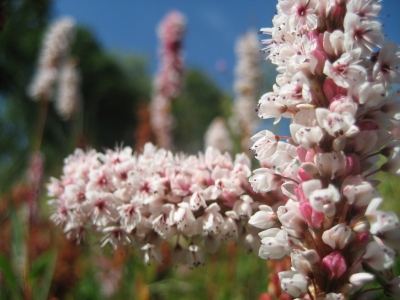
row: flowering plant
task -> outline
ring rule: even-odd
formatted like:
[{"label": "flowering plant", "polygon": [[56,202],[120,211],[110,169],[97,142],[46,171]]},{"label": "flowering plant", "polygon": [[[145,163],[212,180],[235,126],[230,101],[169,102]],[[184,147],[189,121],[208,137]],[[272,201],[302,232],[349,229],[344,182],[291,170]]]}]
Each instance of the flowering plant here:
[{"label": "flowering plant", "polygon": [[[286,143],[270,131],[264,130],[251,138],[255,143],[252,148],[263,167],[254,171],[250,181],[253,188],[261,192],[272,192],[280,197],[285,204],[278,207],[260,206],[260,210],[248,222],[262,229],[259,256],[265,259],[280,259],[290,255],[292,269],[279,273],[282,289],[292,296],[310,299],[342,299],[362,288],[365,283],[377,279],[387,294],[398,297],[398,277],[390,281],[382,278],[379,272],[391,267],[399,247],[399,219],[393,212],[380,211],[378,207],[382,200],[375,188],[379,182],[372,178],[379,171],[386,171],[399,176],[399,141],[394,141],[388,129],[392,120],[399,120],[400,103],[396,101],[400,91],[391,93],[392,83],[399,83],[400,78],[397,68],[400,62],[399,49],[395,44],[384,42],[380,23],[374,20],[380,9],[379,1],[369,0],[354,1],[281,0],[278,4],[272,28],[264,28],[260,31],[273,37],[263,41],[268,58],[278,66],[277,82],[272,92],[264,94],[260,99],[257,110],[260,118],[275,118],[275,124],[283,118],[291,118],[290,135]],[[386,157],[386,161],[378,167],[379,155]],[[371,291],[365,290],[358,295],[367,296]],[[276,215],[271,218],[271,211]]]},{"label": "flowering plant", "polygon": [[[382,200],[376,189],[378,182],[373,177],[379,170],[400,176],[399,144],[388,129],[394,120],[400,120],[399,91],[392,92],[392,85],[399,82],[400,51],[395,44],[384,42],[380,23],[374,20],[380,9],[379,0],[280,0],[272,27],[260,31],[273,37],[263,41],[268,58],[277,65],[279,74],[272,91],[263,95],[257,107],[258,115],[263,119],[274,118],[276,123],[283,118],[291,118],[290,137],[279,136],[265,129],[252,137],[252,149],[263,167],[255,170],[250,178],[250,161],[245,155],[238,155],[234,162],[228,155],[209,148],[204,155],[192,156],[176,155],[148,144],[142,154],[132,154],[130,147],[100,154],[94,151],[85,152],[78,150],[66,160],[62,180],[52,179],[49,190],[56,212],[52,218],[72,237],[81,241],[88,228],[102,236],[102,243],[131,244],[142,249],[146,261],[162,261],[156,245],[165,240],[173,242],[175,259],[196,266],[203,263],[202,243],[208,252],[215,252],[222,240],[234,240],[259,253],[260,258],[278,260],[290,255],[292,269],[278,273],[282,290],[293,297],[304,299],[343,299],[355,293],[359,298],[371,296],[371,290],[361,291],[364,284],[375,279],[392,298],[400,295],[399,277],[384,278],[380,272],[392,266],[400,246],[399,219],[393,212],[378,210]],[[387,159],[379,165],[380,155]]]}]

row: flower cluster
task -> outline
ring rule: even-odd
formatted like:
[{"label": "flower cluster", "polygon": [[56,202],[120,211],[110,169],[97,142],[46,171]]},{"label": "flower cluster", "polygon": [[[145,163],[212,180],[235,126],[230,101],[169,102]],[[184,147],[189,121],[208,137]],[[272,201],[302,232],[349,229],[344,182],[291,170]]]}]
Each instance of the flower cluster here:
[{"label": "flower cluster", "polygon": [[87,152],[77,149],[74,154],[66,158],[62,176],[60,180],[53,178],[48,186],[49,195],[54,198],[49,202],[56,211],[51,218],[55,223],[61,225],[69,237],[80,241],[84,239],[87,231],[93,232],[100,237],[103,245],[109,243],[114,246],[126,244],[141,249],[146,262],[153,260],[161,263],[161,256],[158,246],[162,241],[173,242],[173,256],[175,261],[189,264],[193,267],[205,263],[201,245],[208,252],[215,252],[223,241],[233,240],[253,251],[258,251],[260,244],[258,229],[248,224],[248,220],[260,203],[272,204],[271,198],[253,192],[248,181],[251,167],[249,157],[239,153],[233,161],[228,153],[222,154],[217,150],[210,147],[205,153],[197,156],[174,155],[165,149],[158,149],[148,142],[142,154],[133,154],[130,147],[99,153],[93,150]]},{"label": "flower cluster", "polygon": [[[400,120],[400,104],[397,100],[400,90],[390,94],[392,83],[399,83],[400,49],[393,43],[384,42],[381,24],[374,20],[380,10],[379,0],[280,0],[277,5],[277,14],[273,17],[273,28],[264,28],[260,31],[273,37],[263,41],[268,58],[278,66],[278,75],[272,92],[264,94],[259,101],[257,109],[260,118],[274,118],[276,124],[282,118],[291,118],[290,136],[285,143],[281,137],[265,130],[252,137],[254,144],[252,149],[264,168],[256,169],[250,180],[252,187],[257,191],[274,193],[287,203],[278,207],[261,205],[248,223],[264,230],[260,234],[262,244],[258,255],[265,259],[280,259],[291,256],[292,270],[279,273],[282,290],[295,297],[310,299],[342,299],[356,292],[367,296],[370,291],[359,292],[365,283],[374,279],[380,271],[390,268],[400,247],[399,218],[392,212],[377,209],[382,200],[375,188],[379,182],[372,178],[379,170],[400,176],[399,152],[400,143],[394,140],[388,129],[394,120]],[[390,295],[399,297],[398,277],[391,282],[384,283],[382,288]],[[377,163],[381,155],[387,158],[379,168]]]},{"label": "flower cluster", "polygon": [[158,34],[160,39],[161,45],[160,56],[161,54],[161,66],[156,78],[151,108],[152,112],[151,117],[152,126],[160,146],[169,149],[172,144],[171,137],[172,123],[172,118],[170,115],[170,103],[172,99],[177,97],[181,91],[183,78],[184,64],[182,56],[182,41],[185,29],[185,19],[183,15],[177,11],[171,11],[161,23],[158,30]]},{"label": "flower cluster", "polygon": [[260,91],[262,70],[261,67],[262,57],[259,51],[259,40],[256,33],[252,31],[248,31],[247,33],[239,37],[236,43],[237,64],[235,72],[236,73],[234,86],[236,94],[234,113],[235,120],[231,120],[235,123],[239,121],[239,127],[236,123],[231,127],[239,129],[242,136],[242,148],[248,150],[250,143],[249,138],[254,131],[257,124],[254,112],[254,108]]},{"label": "flower cluster", "polygon": [[36,100],[46,99],[46,101],[50,101],[53,95],[54,86],[58,76],[59,69],[67,56],[70,46],[74,37],[74,30],[75,22],[72,18],[65,17],[54,22],[49,28],[44,38],[39,60],[39,65],[35,76],[28,90],[29,95]]}]

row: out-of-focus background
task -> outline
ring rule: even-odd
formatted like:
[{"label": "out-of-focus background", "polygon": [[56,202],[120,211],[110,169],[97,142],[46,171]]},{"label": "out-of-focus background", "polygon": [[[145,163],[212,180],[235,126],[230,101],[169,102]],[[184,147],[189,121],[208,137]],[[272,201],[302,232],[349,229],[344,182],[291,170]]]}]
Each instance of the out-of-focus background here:
[{"label": "out-of-focus background", "polygon": [[[169,11],[178,10],[185,16],[186,22],[182,48],[185,63],[182,89],[178,97],[171,102],[173,150],[194,153],[203,150],[207,142],[206,133],[213,120],[222,120],[231,141],[230,153],[247,151],[248,146],[243,140],[255,133],[255,129],[271,128],[271,122],[259,122],[243,132],[235,106],[241,96],[250,94],[246,88],[237,88],[238,39],[246,33],[270,26],[275,10],[275,2],[270,0],[232,1],[168,1],[22,0],[2,0],[0,18],[6,22],[0,34],[0,299],[270,299],[265,294],[271,286],[267,263],[252,253],[247,253],[230,243],[216,254],[208,256],[206,266],[191,270],[184,266],[146,266],[139,258],[135,249],[113,249],[95,244],[78,245],[65,239],[62,230],[50,222],[45,185],[50,176],[60,177],[63,159],[77,147],[101,150],[123,144],[140,151],[144,141],[157,141],[151,129],[151,102],[154,95],[154,79],[160,67],[160,44],[156,28]],[[70,16],[76,20],[75,34],[69,53],[71,60],[80,74],[79,95],[80,100],[76,114],[70,119],[61,118],[53,104],[42,101],[33,101],[28,89],[37,71],[39,57],[45,32],[52,22],[63,16]],[[397,0],[385,0],[380,20],[385,26],[386,39],[400,43],[399,18],[394,14],[400,7]],[[276,74],[274,68],[260,57],[258,83],[254,104],[255,108],[259,95],[271,90]],[[400,210],[395,198],[400,192],[396,179],[386,176],[380,189],[388,204],[386,208]],[[287,134],[287,123],[283,122],[275,129]],[[168,246],[163,253],[168,257]],[[257,119],[255,110],[252,118]],[[253,56],[262,55],[256,51]]]}]

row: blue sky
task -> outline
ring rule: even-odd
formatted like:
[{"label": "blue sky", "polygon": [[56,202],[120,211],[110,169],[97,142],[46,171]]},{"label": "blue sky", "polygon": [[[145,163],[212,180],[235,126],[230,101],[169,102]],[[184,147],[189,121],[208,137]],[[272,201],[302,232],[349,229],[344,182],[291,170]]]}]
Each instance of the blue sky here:
[{"label": "blue sky", "polygon": [[[157,50],[158,42],[156,34],[156,27],[167,12],[173,9],[181,11],[187,17],[187,32],[184,43],[186,65],[202,68],[227,91],[231,91],[235,61],[234,45],[238,36],[244,33],[250,28],[257,30],[262,27],[269,27],[275,11],[276,0],[205,0],[199,1],[191,0],[54,0],[54,16],[70,15],[76,19],[79,24],[84,25],[92,29],[103,46],[110,51],[130,52],[145,55],[148,59],[152,73],[156,72],[157,62]],[[387,35],[387,40],[393,40],[400,45],[400,18],[393,13],[399,13],[400,0],[384,0],[382,10],[380,14],[380,21],[385,24],[384,30]],[[224,74],[218,73],[215,68],[215,63],[220,60],[227,62],[228,69]],[[389,18],[387,14],[393,14]]]},{"label": "blue sky", "polygon": [[[112,0],[56,0],[54,8],[55,16],[69,15],[75,18],[79,24],[87,26],[94,31],[100,41],[105,48],[113,51],[132,52],[146,55],[149,59],[151,70],[154,74],[157,66],[157,50],[158,42],[156,34],[156,27],[167,12],[173,9],[181,11],[187,17],[187,31],[184,43],[186,65],[200,67],[227,90],[231,90],[232,73],[235,61],[235,56],[233,47],[237,37],[251,28],[256,30],[269,24],[276,9],[270,0],[229,1],[201,0],[203,1],[177,0],[172,1],[164,0]],[[220,60],[226,61],[229,69],[222,75],[215,70],[215,63]]]}]

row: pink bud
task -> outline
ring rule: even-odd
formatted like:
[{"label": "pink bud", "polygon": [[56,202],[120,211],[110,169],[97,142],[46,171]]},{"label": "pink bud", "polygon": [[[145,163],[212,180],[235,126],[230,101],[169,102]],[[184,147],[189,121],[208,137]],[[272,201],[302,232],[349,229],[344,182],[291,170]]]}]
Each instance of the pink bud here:
[{"label": "pink bud", "polygon": [[323,271],[327,271],[329,274],[331,279],[335,278],[339,278],[346,272],[347,268],[346,262],[344,258],[340,252],[335,251],[323,258],[321,267]]},{"label": "pink bud", "polygon": [[299,145],[296,149],[297,154],[300,161],[301,162],[305,162],[305,156],[306,158],[307,151],[304,147],[300,146]]},{"label": "pink bud", "polygon": [[346,168],[343,177],[344,178],[351,175],[357,175],[361,173],[361,165],[359,156],[356,154],[352,153],[347,156],[346,157]]},{"label": "pink bud", "polygon": [[334,83],[333,79],[329,78],[327,79],[326,79],[323,85],[323,90],[325,95],[327,99],[331,102],[335,99],[332,99],[337,95],[347,95],[347,90],[343,88],[338,86]]},{"label": "pink bud", "polygon": [[295,194],[299,200],[300,203],[303,203],[308,201],[305,195],[304,194],[303,190],[301,185],[297,185],[299,186],[294,187],[294,190]]},{"label": "pink bud", "polygon": [[298,174],[297,174],[299,179],[302,181],[307,181],[313,178],[312,176],[303,169],[301,168],[298,169]]},{"label": "pink bud", "polygon": [[352,246],[354,249],[358,249],[365,248],[366,245],[370,242],[371,238],[371,234],[368,232],[363,232],[365,233],[358,234],[355,239],[352,243]]},{"label": "pink bud", "polygon": [[314,74],[319,74],[319,75],[323,73],[323,69],[325,64],[325,62],[327,59],[327,57],[324,51],[316,50],[315,50],[311,52],[312,58],[311,56],[311,61],[315,60],[314,61],[315,65]]},{"label": "pink bud", "polygon": [[300,210],[309,227],[314,228],[320,228],[324,219],[324,215],[322,212],[318,212],[314,210],[309,202],[305,202],[300,205]]},{"label": "pink bud", "polygon": [[372,121],[364,121],[357,124],[357,125],[360,131],[371,130],[377,130],[381,128],[379,126],[376,122]]}]

